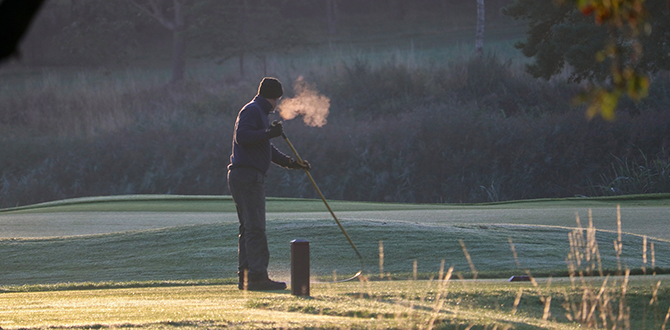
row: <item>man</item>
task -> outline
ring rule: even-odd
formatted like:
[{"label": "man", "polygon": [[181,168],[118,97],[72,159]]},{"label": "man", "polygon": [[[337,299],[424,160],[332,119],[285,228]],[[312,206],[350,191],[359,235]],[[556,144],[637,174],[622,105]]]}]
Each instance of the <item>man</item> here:
[{"label": "man", "polygon": [[305,160],[301,163],[284,154],[271,144],[270,139],[283,135],[282,122],[269,123],[268,115],[274,111],[283,94],[282,84],[275,78],[266,77],[261,82],[257,94],[253,100],[244,106],[238,114],[233,135],[232,152],[228,169],[228,185],[237,209],[239,221],[238,264],[238,289],[243,290],[285,290],[287,284],[270,280],[267,271],[269,260],[269,253],[266,236],[265,199],[264,179],[271,162],[288,169],[310,169],[310,165]]}]

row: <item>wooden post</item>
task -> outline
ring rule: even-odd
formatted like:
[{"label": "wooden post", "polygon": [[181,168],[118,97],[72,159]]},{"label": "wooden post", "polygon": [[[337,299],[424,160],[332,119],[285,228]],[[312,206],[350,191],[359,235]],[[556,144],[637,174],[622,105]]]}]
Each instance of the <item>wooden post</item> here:
[{"label": "wooden post", "polygon": [[309,241],[301,239],[291,241],[291,294],[298,296],[310,296],[310,271],[309,248]]}]

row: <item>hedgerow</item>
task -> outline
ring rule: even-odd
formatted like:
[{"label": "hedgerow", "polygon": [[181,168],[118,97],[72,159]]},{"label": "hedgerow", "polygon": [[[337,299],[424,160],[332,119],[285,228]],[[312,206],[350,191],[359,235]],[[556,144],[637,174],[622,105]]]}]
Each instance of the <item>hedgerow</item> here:
[{"label": "hedgerow", "polygon": [[[579,88],[559,80],[546,81],[533,79],[511,63],[492,54],[480,59],[464,59],[440,64],[433,62],[374,61],[361,58],[312,69],[303,76],[332,100],[328,123],[322,128],[306,127],[299,118],[285,123],[285,131],[300,152],[313,165],[313,174],[327,198],[348,200],[435,203],[485,202],[519,199],[637,193],[668,192],[668,170],[670,143],[670,116],[667,93],[670,79],[665,72],[655,76],[649,98],[640,103],[624,102],[616,121],[586,120],[583,108],[570,103]],[[62,79],[51,76],[42,85],[22,86],[0,92],[0,126],[4,134],[0,142],[0,206],[7,207],[72,197],[126,194],[228,194],[225,178],[236,112],[254,96],[258,82],[254,79],[242,80],[191,79],[185,85],[164,87],[151,81],[91,83],[92,77],[76,78],[83,81],[64,91]],[[303,173],[272,168],[268,174],[267,189],[269,196],[317,197]],[[286,95],[292,95],[291,81],[300,69],[285,74]],[[288,154],[290,150],[280,138],[272,142]]]}]

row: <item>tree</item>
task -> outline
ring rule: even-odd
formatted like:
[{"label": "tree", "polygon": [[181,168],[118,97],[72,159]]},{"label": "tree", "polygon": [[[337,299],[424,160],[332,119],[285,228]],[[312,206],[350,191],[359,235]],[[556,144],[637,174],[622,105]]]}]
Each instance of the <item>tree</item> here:
[{"label": "tree", "polygon": [[171,31],[173,38],[172,61],[172,83],[178,83],[184,80],[186,61],[185,55],[186,47],[186,37],[185,32],[187,27],[187,23],[185,15],[185,5],[190,0],[130,0],[130,2],[142,11],[155,19],[164,27]]},{"label": "tree", "polygon": [[271,52],[279,52],[287,50],[299,44],[305,43],[304,34],[293,21],[286,19],[282,16],[280,5],[276,1],[268,0],[251,1],[247,0],[217,0],[197,2],[194,6],[195,19],[189,33],[194,39],[209,46],[210,50],[209,56],[222,62],[238,56],[240,67],[240,77],[245,75],[244,65],[246,56],[253,55],[260,59],[263,66],[264,73],[267,74],[267,54]]},{"label": "tree", "polygon": [[483,54],[484,33],[485,17],[485,6],[484,0],[477,0],[477,18],[476,41],[476,53],[477,57],[481,58]]},{"label": "tree", "polygon": [[390,11],[391,16],[391,20],[401,22],[405,21],[408,12],[407,1],[401,0],[389,0],[388,7]]},{"label": "tree", "polygon": [[[29,50],[33,61],[48,61],[50,57],[58,58],[58,50],[67,55],[66,62],[76,63],[97,64],[123,61],[137,46],[137,35],[134,30],[141,19],[134,8],[128,3],[114,3],[103,0],[72,0],[65,2],[47,2],[44,8],[44,14],[49,14],[49,19],[39,20],[32,26],[31,37],[39,41],[42,46]],[[31,46],[35,47],[38,42],[30,41]],[[51,51],[45,53],[46,48]]]},{"label": "tree", "polygon": [[331,37],[338,33],[337,27],[339,10],[338,12],[338,0],[326,0],[326,16],[328,29],[328,33]]},{"label": "tree", "polygon": [[666,0],[609,0],[570,0],[556,3],[552,0],[517,0],[511,5],[503,9],[503,13],[518,20],[527,20],[529,25],[526,41],[515,45],[525,56],[534,58],[534,62],[527,66],[527,71],[536,77],[547,79],[562,72],[567,68],[570,72],[569,81],[574,82],[587,81],[589,85],[588,91],[579,98],[590,103],[587,113],[589,117],[599,114],[604,118],[611,120],[620,97],[626,94],[636,101],[645,96],[649,85],[648,75],[660,70],[670,70],[670,20]]}]

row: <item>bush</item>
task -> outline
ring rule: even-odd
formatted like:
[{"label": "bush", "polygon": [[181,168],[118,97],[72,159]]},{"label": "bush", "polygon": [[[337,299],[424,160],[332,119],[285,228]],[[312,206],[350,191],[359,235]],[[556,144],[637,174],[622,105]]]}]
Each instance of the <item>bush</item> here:
[{"label": "bush", "polygon": [[[644,123],[649,130],[658,132],[670,122],[659,113],[654,114],[656,122],[640,117],[621,117],[619,122],[609,123],[597,121],[587,122],[580,111],[550,116],[540,119],[529,117],[504,118],[497,115],[483,115],[471,107],[444,104],[396,116],[380,117],[374,120],[357,120],[350,118],[342,118],[319,129],[301,130],[299,125],[285,125],[299,151],[314,164],[313,176],[322,183],[321,190],[328,196],[335,199],[410,202],[476,202],[549,197],[568,197],[578,195],[596,195],[588,184],[589,180],[608,170],[612,154],[624,154],[638,142],[633,136],[640,133],[635,128]],[[274,170],[269,180],[271,194],[281,196],[296,196],[296,191],[307,191],[299,197],[317,197],[310,189],[304,190],[301,173],[289,174]],[[647,148],[659,151],[670,141]],[[286,175],[296,175],[291,180],[286,179]]]},{"label": "bush", "polygon": [[[615,122],[585,119],[584,110],[568,106],[573,87],[560,82],[536,81],[493,55],[440,65],[393,60],[374,62],[361,58],[317,70],[304,77],[331,98],[331,115],[323,128],[307,127],[299,120],[285,122],[285,130],[298,150],[313,166],[313,174],[326,198],[348,200],[435,203],[485,202],[518,199],[645,192],[670,192],[667,182],[670,118],[661,84],[648,101],[635,105],[640,111],[622,111]],[[150,82],[135,80],[97,84],[87,76],[75,81],[71,91],[56,88],[68,79],[49,76],[52,83],[0,93],[1,105],[0,126],[5,134],[0,141],[0,206],[6,207],[72,197],[127,194],[228,194],[225,177],[236,113],[255,94],[258,81],[220,81],[209,79],[190,81],[180,87],[156,87]],[[319,198],[302,172],[271,168],[266,183],[269,196]],[[291,151],[280,138],[272,142],[287,153]],[[17,113],[27,120],[10,121]],[[290,83],[285,82],[287,96],[291,94]]]}]

